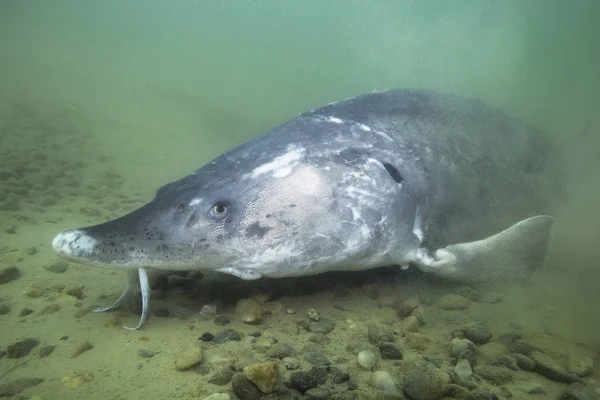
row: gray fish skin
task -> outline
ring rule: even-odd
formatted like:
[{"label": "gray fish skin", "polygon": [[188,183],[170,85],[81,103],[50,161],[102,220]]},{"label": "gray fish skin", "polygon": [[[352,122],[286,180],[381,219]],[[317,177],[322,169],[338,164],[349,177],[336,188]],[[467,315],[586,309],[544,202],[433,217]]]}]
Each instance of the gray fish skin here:
[{"label": "gray fish skin", "polygon": [[[216,270],[247,279],[309,275],[329,271],[362,270],[386,265],[415,263],[424,270],[431,270],[436,251],[450,245],[486,239],[522,221],[529,227],[527,235],[545,236],[535,248],[524,244],[525,251],[543,253],[538,256],[514,252],[519,259],[544,258],[553,221],[550,216],[534,226],[526,219],[550,213],[563,188],[560,163],[556,150],[536,129],[479,102],[450,94],[408,89],[365,94],[306,112],[222,155],[182,179],[159,188],[153,201],[121,218],[94,226],[65,231],[54,238],[53,246],[59,256],[78,263],[115,268],[145,268],[167,270]],[[500,243],[512,250],[513,242],[526,240],[524,230],[514,229]],[[493,258],[494,242],[485,242],[473,260]],[[465,269],[455,276],[467,280],[477,274]]]}]

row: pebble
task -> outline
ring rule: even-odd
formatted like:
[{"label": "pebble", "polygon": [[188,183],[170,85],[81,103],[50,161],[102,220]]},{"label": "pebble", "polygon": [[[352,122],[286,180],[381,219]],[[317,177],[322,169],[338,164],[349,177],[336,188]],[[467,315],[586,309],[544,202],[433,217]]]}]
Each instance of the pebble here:
[{"label": "pebble", "polygon": [[229,367],[222,367],[215,372],[208,380],[208,382],[216,385],[221,386],[228,384],[232,379],[235,372]]},{"label": "pebble", "polygon": [[418,331],[420,326],[420,322],[418,318],[416,316],[410,315],[403,320],[402,320],[400,324],[400,328],[408,332],[416,332]]},{"label": "pebble", "polygon": [[539,374],[551,380],[566,383],[570,383],[574,381],[574,377],[559,363],[551,357],[538,351],[531,352],[531,357],[535,364],[534,371]]},{"label": "pebble", "polygon": [[393,296],[381,296],[378,300],[378,307],[381,308],[385,308],[387,307],[391,308],[396,309],[401,306],[402,302],[402,301],[399,297]]},{"label": "pebble", "polygon": [[144,358],[150,358],[154,357],[155,353],[154,351],[147,349],[143,348],[139,348],[137,353],[139,357]]},{"label": "pebble", "polygon": [[442,371],[436,368],[433,364],[426,362],[417,365],[409,371],[404,380],[403,390],[412,400],[437,400],[442,398],[444,391],[444,387],[448,380]]},{"label": "pebble", "polygon": [[372,351],[368,350],[363,350],[358,353],[358,355],[357,360],[359,365],[366,370],[372,370],[374,367],[377,360],[375,355]]},{"label": "pebble", "polygon": [[470,363],[464,359],[459,359],[455,365],[454,372],[457,377],[459,382],[465,383],[472,377],[473,373]]},{"label": "pebble", "polygon": [[180,353],[175,362],[175,369],[179,371],[187,370],[201,363],[203,359],[203,352],[202,348],[195,343],[193,343]]},{"label": "pebble", "polygon": [[278,342],[273,345],[266,353],[267,357],[273,358],[277,358],[282,359],[286,357],[290,357],[296,355],[296,351],[289,343],[285,342]]},{"label": "pebble", "polygon": [[516,359],[518,367],[524,370],[529,371],[533,371],[535,367],[535,362],[530,358],[522,354],[516,353],[514,353],[513,356]]},{"label": "pebble", "polygon": [[286,369],[291,370],[295,370],[299,368],[301,363],[297,358],[291,357],[285,357],[282,359],[282,363]]},{"label": "pebble", "polygon": [[231,323],[231,319],[230,317],[226,315],[220,314],[221,315],[216,315],[214,319],[215,324],[221,326],[225,326]]},{"label": "pebble", "polygon": [[32,349],[39,345],[39,340],[35,338],[27,338],[16,342],[8,346],[4,355],[8,358],[20,358],[24,357],[30,353]]},{"label": "pebble", "polygon": [[397,360],[402,360],[403,356],[401,349],[393,343],[386,342],[379,345],[379,349],[382,359]]},{"label": "pebble", "polygon": [[5,315],[11,312],[11,306],[8,304],[4,304],[4,303],[0,305],[0,315]]},{"label": "pebble", "polygon": [[403,302],[396,308],[397,312],[397,316],[401,318],[405,318],[411,314],[414,310],[420,306],[420,301],[415,297],[411,297]]},{"label": "pebble", "polygon": [[405,343],[411,348],[418,351],[424,351],[428,350],[429,346],[431,345],[431,339],[427,335],[420,333],[416,332],[414,333],[407,333],[405,339]]},{"label": "pebble", "polygon": [[254,299],[248,298],[246,299],[241,299],[237,301],[235,312],[244,323],[251,324],[259,324],[262,320],[262,305]]},{"label": "pebble", "polygon": [[331,397],[331,390],[325,387],[315,387],[317,388],[308,389],[304,394],[307,400],[329,400]]},{"label": "pebble", "polygon": [[308,312],[308,316],[311,321],[318,322],[320,319],[320,314],[313,308],[311,308]]},{"label": "pebble", "polygon": [[331,367],[330,370],[331,382],[335,384],[340,384],[349,380],[350,376],[348,372],[339,368],[335,367]]},{"label": "pebble", "polygon": [[85,341],[78,346],[77,347],[71,356],[71,358],[75,358],[87,351],[88,351],[94,348],[94,347],[89,341]]},{"label": "pebble", "polygon": [[307,330],[313,333],[319,333],[328,334],[335,329],[335,323],[333,320],[326,318],[320,318],[319,321],[308,321],[308,324],[304,326]]},{"label": "pebble", "polygon": [[72,390],[76,390],[85,384],[88,383],[94,379],[93,374],[87,371],[75,371],[61,378],[60,381],[68,388]]},{"label": "pebble", "polygon": [[83,287],[79,286],[73,286],[75,287],[71,287],[67,288],[65,292],[69,295],[74,297],[78,299],[82,299],[83,297]]},{"label": "pebble", "polygon": [[30,284],[25,287],[22,292],[23,295],[30,298],[37,298],[41,297],[44,293],[44,290],[38,285],[34,284]]},{"label": "pebble", "polygon": [[382,326],[370,326],[367,333],[368,339],[372,344],[377,345],[383,342],[394,342],[394,334],[392,329],[388,327]]},{"label": "pebble", "polygon": [[261,363],[248,365],[243,370],[243,375],[257,386],[262,393],[268,394],[276,391],[279,385],[279,370],[276,363],[271,361]]},{"label": "pebble", "polygon": [[283,304],[279,301],[271,301],[264,303],[262,306],[262,312],[268,314],[276,314],[280,312],[283,308]]},{"label": "pebble", "polygon": [[309,337],[309,341],[319,344],[324,345],[322,344],[327,344],[331,342],[331,339],[324,334],[322,333],[318,333],[314,334]]},{"label": "pebble", "polygon": [[567,369],[570,373],[574,374],[580,377],[588,376],[592,374],[594,370],[594,363],[591,357],[583,357],[579,358],[575,357],[571,357],[568,362]]},{"label": "pebble", "polygon": [[491,340],[492,334],[488,328],[482,326],[477,325],[464,328],[463,331],[465,337],[470,340],[474,343],[479,345],[487,343]]},{"label": "pebble", "polygon": [[475,349],[476,347],[473,342],[468,339],[460,338],[453,338],[450,345],[450,354],[454,357],[456,357],[461,353],[466,350],[471,349]]},{"label": "pebble", "polygon": [[0,284],[5,284],[17,279],[20,278],[21,274],[18,268],[13,266],[11,267],[3,268],[0,272]]},{"label": "pebble", "polygon": [[487,381],[495,385],[500,386],[513,381],[514,379],[512,371],[504,367],[499,366],[487,365],[475,366],[475,373],[480,376]]},{"label": "pebble", "polygon": [[479,302],[481,299],[481,293],[474,289],[470,287],[466,286],[464,286],[457,291],[457,294],[468,299],[469,300],[473,302]]},{"label": "pebble", "polygon": [[293,372],[290,376],[290,381],[293,387],[297,389],[301,392],[304,392],[308,390],[316,387],[325,383],[327,379],[327,367],[321,367],[314,366],[310,370],[306,371],[297,371]]},{"label": "pebble", "polygon": [[573,383],[559,396],[558,400],[600,400],[600,394],[595,390],[580,383]]},{"label": "pebble", "polygon": [[371,376],[369,381],[369,385],[380,390],[387,391],[396,391],[396,386],[394,381],[391,375],[386,371],[375,371]]},{"label": "pebble", "polygon": [[63,260],[58,260],[47,266],[43,266],[48,271],[55,273],[64,273],[68,268],[68,262],[67,262]]},{"label": "pebble", "polygon": [[35,386],[39,384],[44,381],[44,378],[36,377],[21,377],[23,378],[18,378],[8,383],[0,385],[0,397],[7,397],[14,396],[18,394],[24,390]]},{"label": "pebble", "polygon": [[227,328],[217,333],[214,337],[212,341],[212,342],[216,344],[220,344],[231,341],[241,341],[242,337],[241,333],[231,328]]},{"label": "pebble", "polygon": [[205,332],[200,336],[200,340],[204,341],[205,342],[211,342],[215,337],[215,335],[210,332]]},{"label": "pebble", "polygon": [[462,296],[454,294],[447,294],[438,300],[436,306],[440,309],[448,311],[451,310],[464,310],[468,308],[471,302],[466,298]]},{"label": "pebble", "polygon": [[54,345],[44,345],[46,346],[42,346],[39,351],[39,356],[42,358],[49,356],[55,349],[57,347]]},{"label": "pebble", "polygon": [[241,373],[235,373],[232,379],[232,387],[235,394],[242,400],[260,400],[262,394],[258,388],[249,380]]},{"label": "pebble", "polygon": [[305,361],[314,366],[327,365],[325,366],[331,365],[331,363],[329,359],[319,351],[311,351],[306,353],[304,357]]},{"label": "pebble", "polygon": [[31,309],[27,308],[23,308],[19,313],[20,318],[21,317],[29,315],[33,313],[34,311]]}]

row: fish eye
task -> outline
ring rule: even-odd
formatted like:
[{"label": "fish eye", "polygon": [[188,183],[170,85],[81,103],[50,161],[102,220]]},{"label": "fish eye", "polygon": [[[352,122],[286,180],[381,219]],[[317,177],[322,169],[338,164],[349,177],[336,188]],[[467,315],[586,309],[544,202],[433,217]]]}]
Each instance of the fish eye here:
[{"label": "fish eye", "polygon": [[214,218],[221,219],[225,217],[229,214],[230,209],[230,205],[228,202],[224,201],[220,201],[213,203],[213,204],[210,209],[210,213]]}]

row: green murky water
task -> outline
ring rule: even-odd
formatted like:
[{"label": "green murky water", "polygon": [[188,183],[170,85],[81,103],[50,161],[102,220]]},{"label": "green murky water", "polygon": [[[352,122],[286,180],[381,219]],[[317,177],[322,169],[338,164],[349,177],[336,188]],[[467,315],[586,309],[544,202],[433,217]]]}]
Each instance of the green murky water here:
[{"label": "green murky water", "polygon": [[[492,344],[478,350],[479,364],[484,364],[501,334],[517,332],[565,367],[590,360],[600,364],[600,289],[598,230],[600,194],[600,116],[600,23],[600,3],[591,1],[184,1],[30,2],[1,0],[0,9],[0,268],[16,266],[22,276],[0,286],[0,349],[7,352],[0,360],[0,385],[22,378],[43,378],[14,398],[204,398],[214,392],[234,394],[228,381],[222,386],[207,382],[218,371],[231,369],[230,364],[265,360],[274,338],[295,348],[303,370],[310,368],[303,356],[317,347],[336,366],[349,371],[353,385],[326,383],[330,398],[383,398],[383,392],[369,387],[370,373],[357,366],[355,353],[372,345],[367,338],[368,326],[399,327],[395,310],[380,306],[383,298],[419,296],[427,313],[438,297],[458,289],[438,284],[423,285],[417,277],[408,282],[382,283],[382,276],[364,277],[366,284],[344,281],[331,287],[279,299],[285,309],[256,326],[247,326],[234,317],[235,299],[227,281],[201,299],[170,290],[159,305],[169,313],[169,318],[153,318],[142,332],[121,331],[118,320],[133,321],[132,313],[87,314],[90,307],[111,302],[125,282],[125,273],[73,265],[61,274],[46,269],[56,260],[49,243],[58,230],[114,218],[146,202],[160,185],[184,175],[224,151],[308,109],[360,93],[396,87],[414,87],[448,91],[480,99],[543,129],[563,149],[567,161],[568,195],[562,208],[549,266],[525,285],[479,289],[484,295],[501,297],[501,304],[474,303],[457,321],[487,325],[493,335]],[[405,353],[404,361],[379,360],[378,369],[388,371],[401,389],[410,362],[433,362],[452,379],[455,360],[446,352],[452,331],[435,321],[420,327],[420,336],[394,338]],[[234,319],[229,326],[246,335],[259,329],[261,338],[205,348],[205,361],[190,372],[175,371],[174,360],[204,332],[223,330],[212,318],[197,314],[203,304],[217,300],[226,302],[218,311]],[[482,380],[481,387],[501,396],[510,392],[518,399],[556,398],[568,386],[535,373],[508,369],[513,381]],[[316,345],[297,321],[312,307],[337,323],[330,340]],[[40,342],[25,356],[8,346],[28,337]],[[594,391],[600,376],[598,367],[582,380]],[[74,350],[88,340],[94,348],[74,358]],[[276,291],[272,283],[239,290]],[[528,385],[539,385],[546,394],[527,394]],[[57,346],[49,356],[41,357],[42,346]],[[140,349],[155,352],[152,358],[140,357]],[[285,308],[295,308],[297,314],[286,314]],[[2,387],[0,394],[16,392]],[[284,368],[282,380],[292,372]]]}]

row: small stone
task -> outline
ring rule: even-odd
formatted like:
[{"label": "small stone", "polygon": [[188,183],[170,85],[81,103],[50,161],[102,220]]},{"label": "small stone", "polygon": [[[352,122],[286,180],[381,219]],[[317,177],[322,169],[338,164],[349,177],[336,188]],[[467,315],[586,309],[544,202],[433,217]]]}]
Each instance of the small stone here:
[{"label": "small stone", "polygon": [[495,385],[500,386],[513,381],[514,379],[512,371],[504,367],[499,366],[487,365],[481,366],[475,366],[475,373],[480,376],[487,381]]},{"label": "small stone", "polygon": [[42,358],[48,357],[55,349],[57,347],[53,345],[44,345],[46,346],[42,346],[39,351],[39,356]]},{"label": "small stone", "polygon": [[535,368],[535,362],[530,358],[522,354],[516,353],[512,356],[516,359],[518,367],[524,370],[529,371],[533,371]]},{"label": "small stone", "polygon": [[392,343],[387,342],[379,344],[379,349],[382,359],[397,360],[402,360],[403,356],[402,352],[399,347]]},{"label": "small stone", "polygon": [[205,342],[211,342],[215,337],[215,335],[209,332],[205,332],[200,336],[200,340],[201,340]]},{"label": "small stone", "polygon": [[426,362],[417,365],[415,368],[411,369],[405,378],[403,388],[404,393],[414,400],[436,400],[441,399],[443,395],[446,378],[441,371],[432,364]]},{"label": "small stone", "polygon": [[372,351],[368,350],[365,350],[358,353],[358,355],[357,360],[359,365],[366,370],[372,370],[374,367],[377,360],[375,355]]},{"label": "small stone", "polygon": [[14,396],[20,393],[24,390],[35,386],[44,381],[44,378],[34,377],[21,377],[23,378],[18,378],[8,383],[0,385],[0,397],[7,397]]},{"label": "small stone", "polygon": [[331,339],[324,334],[322,333],[317,333],[315,334],[314,334],[309,337],[309,341],[323,345],[323,344],[327,344],[331,342]]},{"label": "small stone", "polygon": [[235,373],[231,368],[227,367],[223,367],[216,371],[208,380],[208,382],[216,385],[221,386],[228,384],[232,379],[232,378]]},{"label": "small stone", "polygon": [[311,351],[307,353],[306,353],[304,357],[305,361],[312,365],[316,366],[325,365],[327,366],[331,364],[331,363],[327,357],[320,352],[316,351]]},{"label": "small stone", "polygon": [[420,322],[418,318],[412,315],[410,315],[400,322],[400,328],[407,332],[416,332],[419,330]]},{"label": "small stone", "polygon": [[418,299],[415,297],[411,297],[400,304],[397,308],[397,313],[398,317],[403,318],[405,318],[409,316],[415,309],[419,307],[420,303]]},{"label": "small stone", "polygon": [[30,298],[37,298],[41,297],[44,293],[44,290],[38,285],[34,284],[30,284],[25,287],[22,292],[23,295]]},{"label": "small stone", "polygon": [[10,267],[4,268],[0,271],[0,284],[5,284],[17,279],[21,276],[21,274],[18,268],[13,266],[14,267]]},{"label": "small stone", "polygon": [[523,340],[517,340],[507,345],[509,351],[526,355],[527,356],[531,356],[531,353],[535,351],[540,352],[540,348]]},{"label": "small stone", "polygon": [[218,344],[220,344],[231,341],[241,341],[242,337],[240,333],[235,330],[231,328],[227,328],[227,329],[221,331],[216,334],[212,342]]},{"label": "small stone", "polygon": [[335,329],[335,323],[333,320],[326,318],[320,318],[320,321],[310,321],[307,327],[308,331],[315,333],[319,333],[328,334]]},{"label": "small stone", "polygon": [[385,391],[396,391],[396,386],[394,381],[391,375],[386,371],[375,371],[371,376],[369,381],[369,385],[377,389]]},{"label": "small stone", "polygon": [[286,369],[291,370],[295,370],[299,368],[301,363],[299,362],[301,361],[293,357],[285,357],[282,359],[282,363]]},{"label": "small stone", "polygon": [[460,353],[468,349],[475,349],[476,347],[473,342],[468,339],[460,338],[453,338],[450,345],[451,349],[450,348],[450,353],[453,357],[457,357]]},{"label": "small stone", "polygon": [[499,397],[492,393],[487,389],[482,387],[477,387],[477,388],[470,392],[468,396],[464,399],[467,400],[494,400],[499,399],[497,398]]},{"label": "small stone", "polygon": [[431,339],[427,335],[420,333],[416,332],[414,333],[407,333],[405,338],[405,342],[411,349],[419,351],[424,351],[428,350],[428,349],[431,344]]},{"label": "small stone", "polygon": [[558,400],[600,400],[600,394],[595,390],[580,383],[573,383],[559,396]]},{"label": "small stone", "polygon": [[572,383],[575,379],[564,367],[551,357],[543,353],[537,351],[531,352],[531,357],[535,364],[534,371],[539,374],[551,380],[566,383]]},{"label": "small stone", "polygon": [[397,309],[402,304],[402,300],[398,297],[394,296],[380,296],[378,302],[378,307],[380,308],[384,308],[388,307],[390,308]]},{"label": "small stone", "polygon": [[518,333],[506,333],[498,336],[496,340],[500,343],[506,344],[507,345],[516,341],[522,339],[522,335]]},{"label": "small stone", "polygon": [[473,326],[467,327],[463,329],[464,336],[471,341],[476,344],[484,344],[489,342],[492,337],[492,333],[486,328],[482,326],[477,325]]},{"label": "small stone", "polygon": [[580,357],[582,358],[575,357],[571,357],[568,362],[567,369],[570,373],[574,374],[580,377],[588,376],[592,374],[594,370],[594,363],[591,357]]},{"label": "small stone", "polygon": [[180,353],[175,362],[175,369],[179,371],[187,370],[199,364],[203,361],[203,352],[202,348],[195,343],[193,343]]},{"label": "small stone", "polygon": [[479,302],[481,298],[481,294],[476,290],[470,287],[466,286],[464,286],[458,290],[457,294],[468,299],[469,300],[473,302]]},{"label": "small stone", "polygon": [[394,334],[392,329],[388,327],[375,325],[368,328],[368,333],[367,333],[369,341],[374,345],[378,345],[383,342],[394,342]]},{"label": "small stone", "polygon": [[28,308],[24,308],[19,312],[19,316],[22,317],[32,314],[34,311]]},{"label": "small stone", "polygon": [[296,351],[289,343],[285,342],[278,342],[273,345],[266,353],[267,357],[274,358],[282,359],[288,357],[296,355]]},{"label": "small stone", "polygon": [[262,312],[266,314],[276,314],[280,312],[283,308],[283,304],[279,301],[270,301],[263,304],[262,305]]},{"label": "small stone", "polygon": [[318,322],[320,319],[320,314],[313,308],[311,308],[308,312],[308,316],[311,321]]},{"label": "small stone", "polygon": [[66,289],[66,293],[69,295],[74,297],[78,299],[82,299],[83,297],[83,288],[80,286],[73,286],[75,287],[70,287]]},{"label": "small stone", "polygon": [[24,357],[29,354],[32,349],[39,345],[39,340],[34,338],[27,338],[16,342],[8,346],[6,350],[5,354],[7,358],[20,358]]},{"label": "small stone", "polygon": [[41,310],[37,315],[41,315],[40,316],[44,315],[48,315],[53,314],[61,310],[61,306],[59,304],[53,303],[51,304],[50,304]]},{"label": "small stone", "polygon": [[339,368],[335,367],[331,367],[330,370],[331,382],[335,384],[340,384],[349,380],[350,376],[348,372]]},{"label": "small stone", "polygon": [[244,323],[251,324],[259,324],[262,320],[262,307],[260,302],[250,298],[245,299],[241,299],[237,301],[235,312]]},{"label": "small stone", "polygon": [[241,373],[235,373],[232,379],[232,387],[235,394],[242,400],[260,400],[262,394],[258,388],[249,380]]},{"label": "small stone", "polygon": [[437,307],[443,310],[449,311],[450,310],[464,310],[469,307],[470,301],[466,298],[462,296],[453,294],[447,294],[438,300],[436,304]]},{"label": "small stone", "polygon": [[325,383],[327,379],[327,367],[313,367],[308,371],[297,371],[293,372],[290,376],[290,381],[293,387],[297,389],[301,392],[305,392],[306,390],[314,388]]},{"label": "small stone", "polygon": [[155,353],[154,351],[147,349],[143,348],[139,348],[137,354],[138,352],[138,356],[142,358],[150,358],[154,357]]},{"label": "small stone", "polygon": [[268,394],[276,391],[279,385],[279,371],[276,363],[271,361],[261,363],[248,365],[242,370],[245,377],[255,384],[262,393]]},{"label": "small stone", "polygon": [[75,358],[82,354],[83,353],[90,350],[94,348],[94,347],[89,341],[85,341],[78,346],[77,347],[73,353],[71,357],[71,358]]},{"label": "small stone", "polygon": [[0,315],[5,315],[11,312],[11,308],[9,304],[6,304],[4,303],[0,305]]},{"label": "small stone", "polygon": [[63,260],[58,260],[49,265],[44,267],[46,270],[55,273],[64,273],[68,268],[68,262],[67,262]]},{"label": "small stone", "polygon": [[307,400],[329,400],[331,397],[331,392],[328,388],[324,387],[315,387],[317,388],[308,389],[304,394]]},{"label": "small stone", "polygon": [[470,379],[473,374],[473,372],[470,364],[467,360],[463,359],[459,359],[455,365],[454,372],[460,383],[466,383]]}]

